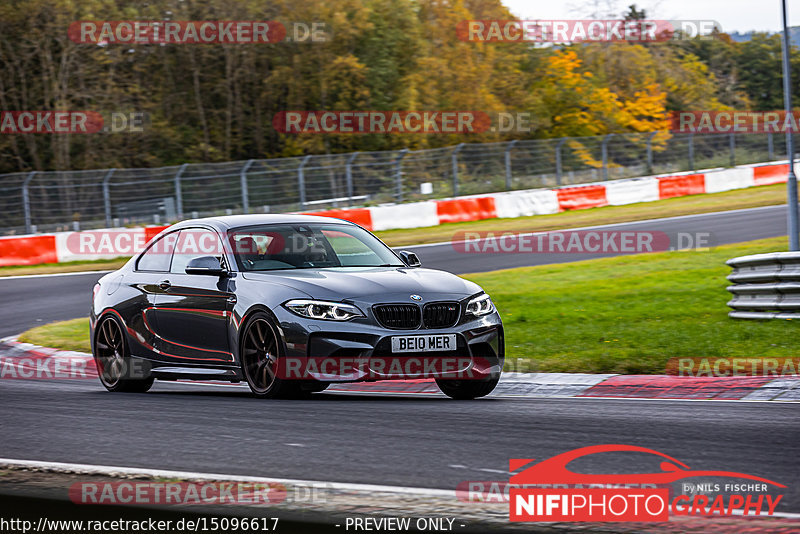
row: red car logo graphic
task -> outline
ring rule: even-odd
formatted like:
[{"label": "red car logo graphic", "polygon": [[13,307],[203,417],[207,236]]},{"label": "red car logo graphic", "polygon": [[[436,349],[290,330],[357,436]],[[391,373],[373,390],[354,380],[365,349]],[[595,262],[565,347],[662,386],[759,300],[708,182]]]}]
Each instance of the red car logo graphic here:
[{"label": "red car logo graphic", "polygon": [[[684,463],[663,453],[647,448],[635,446],[607,444],[579,448],[542,461],[510,477],[509,483],[513,485],[548,484],[667,484],[690,477],[723,477],[740,478],[767,483],[782,488],[786,486],[764,478],[737,472],[709,470],[692,470]],[[577,473],[568,469],[566,465],[579,458],[602,452],[640,452],[656,455],[666,459],[660,463],[661,472],[630,474],[589,474]],[[511,460],[511,472],[520,465],[526,464],[533,460]]]}]

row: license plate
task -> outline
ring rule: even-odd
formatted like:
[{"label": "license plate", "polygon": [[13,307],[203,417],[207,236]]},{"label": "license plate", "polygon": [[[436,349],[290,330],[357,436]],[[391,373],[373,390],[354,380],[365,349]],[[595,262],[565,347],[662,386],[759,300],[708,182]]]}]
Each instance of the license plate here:
[{"label": "license plate", "polygon": [[434,351],[451,351],[456,349],[456,334],[439,334],[437,335],[392,336],[391,340],[392,348],[392,353]]}]

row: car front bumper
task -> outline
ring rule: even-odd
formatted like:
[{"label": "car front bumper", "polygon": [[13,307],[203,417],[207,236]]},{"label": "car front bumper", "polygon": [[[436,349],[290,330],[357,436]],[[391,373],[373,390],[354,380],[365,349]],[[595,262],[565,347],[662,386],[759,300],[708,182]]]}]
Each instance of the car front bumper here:
[{"label": "car front bumper", "polygon": [[[504,359],[504,336],[502,322],[497,311],[479,318],[461,319],[458,324],[449,328],[389,329],[379,325],[370,317],[341,322],[306,319],[281,308],[273,309],[278,321],[286,351],[283,370],[284,377],[316,380],[324,382],[342,382],[401,379],[441,378],[485,380],[501,374]],[[391,338],[398,336],[435,336],[454,333],[457,347],[452,351],[392,352]]]}]

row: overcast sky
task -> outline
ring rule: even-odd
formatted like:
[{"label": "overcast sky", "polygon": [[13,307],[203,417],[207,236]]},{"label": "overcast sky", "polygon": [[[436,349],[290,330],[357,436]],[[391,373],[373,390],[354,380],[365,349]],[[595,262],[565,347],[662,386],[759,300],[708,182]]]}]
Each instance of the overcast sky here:
[{"label": "overcast sky", "polygon": [[[622,1],[610,0],[501,0],[516,15],[521,18],[534,20],[538,19],[551,20],[556,19],[591,18],[596,5],[604,13],[612,12],[618,14],[626,10],[626,6],[636,2],[637,8],[645,8],[649,19],[663,19],[714,20],[719,22],[725,32],[746,32],[751,30],[766,31],[779,31],[781,27],[781,0],[626,0]],[[800,26],[800,0],[787,0],[789,15],[789,25]]]}]

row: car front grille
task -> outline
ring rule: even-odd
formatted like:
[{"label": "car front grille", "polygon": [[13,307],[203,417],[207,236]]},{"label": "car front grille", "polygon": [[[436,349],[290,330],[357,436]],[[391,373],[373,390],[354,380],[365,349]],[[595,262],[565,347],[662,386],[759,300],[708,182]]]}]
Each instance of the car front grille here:
[{"label": "car front grille", "polygon": [[423,313],[423,317],[424,323],[427,328],[445,328],[450,327],[457,323],[461,311],[459,303],[455,302],[442,302],[440,303],[431,303],[424,306]]},{"label": "car front grille", "polygon": [[373,307],[375,315],[378,320],[384,327],[392,329],[415,329],[419,327],[421,320],[420,308],[416,305],[412,304],[386,304],[384,305],[377,305]]},{"label": "car front grille", "polygon": [[457,302],[439,302],[426,304],[421,312],[419,306],[414,304],[381,304],[373,307],[374,313],[379,323],[386,328],[411,330],[419,328],[423,323],[426,328],[447,328],[456,325],[461,315],[461,305]]}]

